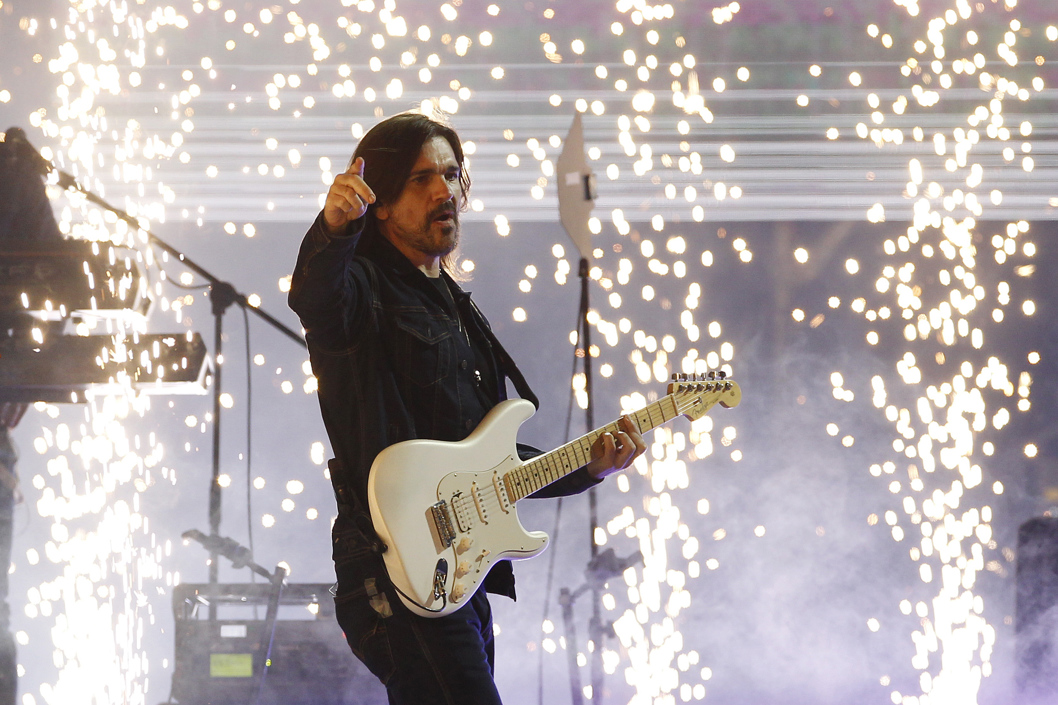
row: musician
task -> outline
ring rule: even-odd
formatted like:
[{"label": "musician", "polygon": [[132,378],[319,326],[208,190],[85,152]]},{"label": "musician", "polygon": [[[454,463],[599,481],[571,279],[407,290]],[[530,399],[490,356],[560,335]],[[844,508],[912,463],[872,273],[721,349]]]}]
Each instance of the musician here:
[{"label": "musician", "polygon": [[[0,145],[0,248],[13,249],[61,242],[63,238],[56,223],[42,179],[41,156],[29,145],[21,128],[13,127],[7,130]],[[15,705],[17,691],[16,644],[10,628],[9,584],[7,568],[10,564],[14,505],[21,500],[15,466],[17,455],[10,433],[27,409],[26,404],[0,403],[0,705]],[[28,321],[2,320],[3,334],[27,335]]]},{"label": "musician", "polygon": [[[525,380],[476,305],[449,274],[470,184],[460,140],[452,128],[417,113],[405,113],[380,122],[361,139],[346,172],[337,176],[329,189],[323,209],[302,241],[288,301],[305,326],[313,372],[318,377],[321,412],[336,459],[330,466],[339,509],[332,537],[337,579],[336,611],[352,650],[386,686],[391,704],[492,705],[501,701],[493,680],[494,650],[491,610],[486,591],[514,597],[514,576],[508,561],[497,562],[479,590],[448,616],[430,619],[415,615],[403,605],[386,576],[379,543],[366,510],[368,472],[375,456],[388,445],[417,437],[456,442],[466,437],[505,395],[508,378],[521,396],[536,402]],[[595,443],[590,463],[536,494],[546,496],[578,493],[629,465],[646,447],[631,418],[624,417],[618,435],[605,434]]]}]

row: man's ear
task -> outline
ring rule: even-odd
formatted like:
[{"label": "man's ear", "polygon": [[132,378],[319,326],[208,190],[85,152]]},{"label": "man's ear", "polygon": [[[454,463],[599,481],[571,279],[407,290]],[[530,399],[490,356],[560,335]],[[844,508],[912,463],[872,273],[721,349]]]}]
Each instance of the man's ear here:
[{"label": "man's ear", "polygon": [[390,214],[387,207],[383,205],[379,204],[375,204],[374,209],[375,219],[379,221],[383,221],[388,220]]}]

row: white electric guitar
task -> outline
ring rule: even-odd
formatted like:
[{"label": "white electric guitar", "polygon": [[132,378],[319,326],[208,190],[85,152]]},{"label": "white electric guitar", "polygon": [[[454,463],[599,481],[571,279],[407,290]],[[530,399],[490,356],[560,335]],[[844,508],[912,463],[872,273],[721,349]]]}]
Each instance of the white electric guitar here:
[{"label": "white electric guitar", "polygon": [[[423,617],[439,617],[456,611],[474,593],[494,562],[501,559],[526,559],[537,555],[545,549],[549,537],[540,531],[526,532],[518,518],[515,503],[590,462],[592,445],[601,434],[619,430],[616,421],[528,461],[520,460],[516,450],[517,430],[535,412],[532,403],[523,399],[511,399],[496,405],[468,437],[460,442],[413,440],[389,446],[376,457],[369,474],[368,497],[372,524],[386,547],[383,557],[390,577],[406,607]],[[675,375],[666,396],[631,415],[643,434],[683,414],[694,421],[718,403],[725,407],[737,406],[742,398],[738,384],[712,372],[707,376]]]}]

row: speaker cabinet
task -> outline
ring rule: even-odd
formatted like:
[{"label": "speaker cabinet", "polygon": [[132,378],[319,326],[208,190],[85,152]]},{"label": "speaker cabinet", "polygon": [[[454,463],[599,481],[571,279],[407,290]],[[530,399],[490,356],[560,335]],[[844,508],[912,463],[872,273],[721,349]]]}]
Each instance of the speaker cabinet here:
[{"label": "speaker cabinet", "polygon": [[[173,697],[181,705],[254,705],[269,635],[265,616],[272,586],[267,583],[254,584],[183,584],[174,589],[173,605],[176,628]],[[386,705],[385,689],[352,653],[334,616],[333,598],[326,584],[291,584],[284,587],[275,628],[275,635],[261,705]]]}]

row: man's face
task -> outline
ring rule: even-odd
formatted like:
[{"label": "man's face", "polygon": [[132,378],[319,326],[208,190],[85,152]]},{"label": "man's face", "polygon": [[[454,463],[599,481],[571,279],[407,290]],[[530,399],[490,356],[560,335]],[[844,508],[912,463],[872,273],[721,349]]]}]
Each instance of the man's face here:
[{"label": "man's face", "polygon": [[458,210],[462,200],[462,187],[460,181],[460,168],[451,146],[445,138],[436,136],[426,142],[397,200],[391,204],[377,207],[376,216],[381,232],[416,265],[423,264],[420,260],[442,257],[450,253],[458,244],[459,234]]}]

